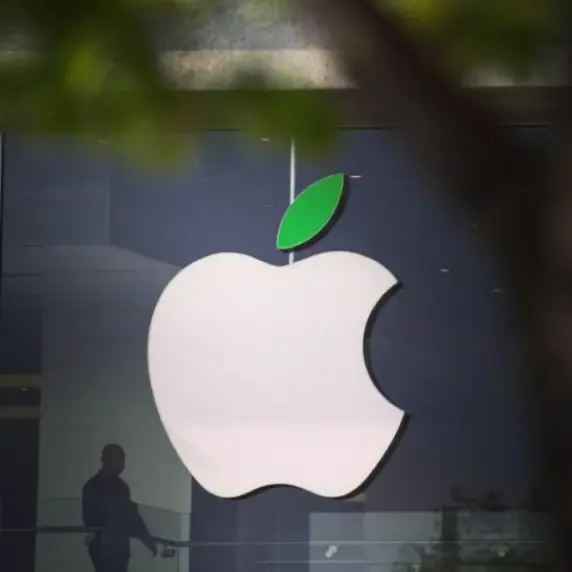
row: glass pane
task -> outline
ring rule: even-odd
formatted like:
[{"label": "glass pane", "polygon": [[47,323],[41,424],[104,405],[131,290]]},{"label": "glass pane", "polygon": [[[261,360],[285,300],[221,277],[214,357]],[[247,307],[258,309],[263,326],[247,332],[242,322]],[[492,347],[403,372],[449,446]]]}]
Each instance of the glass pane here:
[{"label": "glass pane", "polygon": [[[367,357],[378,388],[394,403],[410,414],[410,421],[393,452],[375,473],[358,499],[322,499],[300,490],[278,487],[235,502],[232,520],[223,525],[226,544],[231,543],[233,527],[237,546],[236,570],[246,571],[258,568],[275,570],[385,570],[440,567],[445,564],[473,569],[494,564],[514,567],[522,560],[540,560],[547,527],[544,518],[521,510],[530,503],[533,485],[533,444],[529,414],[518,384],[519,376],[508,315],[511,295],[479,240],[479,221],[464,220],[441,195],[438,185],[407,157],[393,131],[344,131],[339,148],[321,161],[297,157],[296,192],[321,177],[341,171],[349,175],[348,201],[338,223],[317,243],[296,253],[297,262],[325,251],[348,250],[375,259],[393,272],[403,285],[384,305],[366,342]],[[460,494],[459,508],[477,506],[461,515],[448,508]],[[206,556],[197,568],[208,570]],[[338,451],[350,461],[352,451]]]},{"label": "glass pane", "polygon": [[[11,357],[11,370],[41,373],[41,417],[39,435],[38,526],[80,526],[79,498],[83,484],[99,470],[102,446],[117,441],[128,453],[124,478],[155,536],[189,541],[191,522],[191,479],[164,432],[151,392],[147,371],[146,340],[151,313],[162,289],[182,267],[216,251],[239,251],[279,265],[288,258],[275,250],[276,229],[289,200],[289,150],[267,140],[253,141],[237,133],[208,133],[203,136],[199,157],[188,156],[182,164],[159,172],[93,152],[67,138],[32,138],[8,135],[5,141],[5,226],[3,249],[3,337],[19,342],[1,346]],[[74,553],[79,561],[86,558],[81,534],[42,533],[38,538],[37,564]],[[234,517],[232,502],[219,504],[210,494],[202,496],[203,514],[198,520],[193,510],[192,525],[196,539],[225,540],[218,529],[212,534],[210,517],[220,506],[219,519],[229,529]],[[233,544],[229,551],[217,550],[222,568],[232,570],[237,547]],[[22,395],[7,391],[1,395],[7,404],[24,402]],[[188,567],[188,548],[178,550],[178,560]],[[141,548],[134,542],[134,570]]]},{"label": "glass pane", "polygon": [[[178,270],[206,255],[223,251],[243,252],[275,265],[287,264],[287,256],[275,250],[276,230],[289,200],[289,151],[267,140],[252,142],[235,133],[205,133],[198,161],[189,156],[181,167],[157,172],[91,153],[64,139],[31,140],[11,135],[6,139],[3,304],[0,356],[10,373],[41,374],[41,403],[37,535],[33,530],[33,494],[27,499],[26,518],[19,524],[11,515],[0,538],[0,568],[31,572],[35,547],[35,572],[92,571],[82,528],[80,498],[82,485],[99,470],[101,449],[107,442],[119,442],[128,454],[124,477],[151,532],[177,550],[153,561],[139,541],[132,540],[131,571],[226,572],[402,571],[511,569],[529,570],[542,559],[546,533],[544,516],[524,511],[533,483],[529,416],[519,392],[511,329],[506,317],[511,295],[478,240],[479,221],[464,221],[439,194],[437,186],[401,149],[392,131],[344,131],[340,147],[320,162],[297,157],[296,191],[320,177],[342,171],[350,175],[349,199],[343,217],[321,241],[295,254],[298,261],[324,251],[350,250],[380,261],[398,277],[403,287],[387,300],[367,340],[368,359],[377,384],[386,396],[410,415],[410,421],[392,455],[358,495],[349,499],[324,499],[297,489],[276,487],[236,500],[217,499],[193,482],[164,433],[150,390],[146,359],[146,339],[150,315],[159,294]],[[0,389],[0,407],[37,407],[37,393]]]},{"label": "glass pane", "polygon": [[[0,530],[0,562],[2,569],[21,570],[27,569],[28,557],[35,554],[35,572],[54,572],[59,570],[72,569],[79,572],[92,571],[94,567],[90,555],[90,545],[97,536],[97,531],[85,529],[81,520],[81,501],[77,499],[44,499],[38,508],[39,515],[37,527],[6,528]],[[181,522],[188,524],[188,515],[140,505],[138,510],[155,538],[158,550],[157,558],[153,558],[151,553],[140,541],[132,539],[128,543],[127,556],[131,570],[155,572],[179,572],[188,567],[188,533],[181,534]],[[110,559],[113,562],[121,561],[125,553],[118,550],[118,557]],[[159,536],[156,531],[162,532],[166,536]]]},{"label": "glass pane", "polygon": [[336,171],[350,175],[346,208],[336,225],[317,243],[297,254],[297,261],[325,251],[347,250],[364,255],[386,266],[399,279],[400,287],[383,302],[365,342],[365,354],[376,386],[392,402],[409,415],[409,422],[394,450],[368,488],[366,506],[372,511],[430,511],[450,501],[450,489],[459,487],[465,496],[483,497],[493,491],[508,508],[518,508],[527,502],[533,484],[533,439],[529,429],[533,426],[520,386],[520,376],[509,316],[511,295],[479,236],[479,221],[468,220],[455,211],[436,181],[405,153],[394,130],[368,131],[346,131],[337,150],[321,161],[297,160],[297,192],[313,181]]}]

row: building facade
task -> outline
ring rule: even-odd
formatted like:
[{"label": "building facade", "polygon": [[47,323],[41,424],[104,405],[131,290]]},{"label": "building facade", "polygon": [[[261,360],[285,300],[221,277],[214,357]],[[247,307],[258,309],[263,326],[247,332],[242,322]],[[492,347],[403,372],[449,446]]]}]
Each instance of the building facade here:
[{"label": "building facade", "polygon": [[[479,245],[477,221],[463,221],[448,205],[399,146],[391,129],[343,130],[340,147],[321,161],[311,161],[270,140],[252,141],[236,131],[204,133],[199,164],[190,158],[179,170],[156,172],[82,149],[65,138],[45,140],[7,134],[4,138],[3,312],[5,328],[17,332],[22,371],[37,368],[41,384],[37,526],[79,526],[81,485],[98,469],[100,449],[108,442],[120,442],[128,454],[125,476],[154,534],[175,541],[192,541],[192,550],[179,549],[179,567],[192,558],[192,570],[252,570],[254,565],[308,567],[326,541],[430,542],[441,536],[440,507],[451,503],[450,489],[455,486],[471,497],[495,490],[509,509],[522,508],[534,484],[530,418],[518,391],[518,369],[513,359],[511,325],[505,317],[511,295]],[[347,208],[335,227],[318,243],[297,255],[297,260],[328,250],[352,250],[377,260],[392,270],[403,285],[381,311],[366,345],[376,382],[387,397],[409,414],[409,422],[397,447],[365,491],[352,499],[326,500],[296,489],[275,488],[238,500],[217,499],[195,484],[167,440],[153,401],[147,372],[146,341],[150,317],[160,292],[180,268],[215,252],[243,252],[276,265],[285,264],[288,256],[275,250],[275,232],[288,203],[292,175],[297,190],[332,172],[346,172],[350,182]],[[36,539],[36,570],[48,572],[73,560],[88,565],[81,535],[43,535]],[[542,138],[537,128],[515,128],[516,137]],[[363,562],[364,544],[341,560]],[[136,548],[134,558],[151,565]],[[160,565],[174,566],[167,558]]]},{"label": "building facade", "polygon": [[[463,220],[440,195],[438,185],[406,154],[391,127],[353,122],[361,128],[343,128],[339,146],[323,158],[310,160],[273,140],[250,140],[228,129],[203,133],[198,163],[190,154],[179,167],[157,172],[78,145],[68,138],[37,138],[6,134],[2,143],[2,309],[0,353],[6,388],[41,394],[41,405],[18,396],[19,409],[2,409],[6,431],[18,431],[29,443],[28,473],[38,477],[36,511],[22,527],[71,527],[81,525],[80,496],[83,483],[98,470],[100,450],[108,442],[119,442],[127,452],[126,480],[154,535],[180,544],[174,558],[151,559],[135,543],[132,570],[214,572],[380,570],[409,569],[440,557],[460,566],[464,558],[504,558],[505,545],[528,539],[530,547],[542,537],[539,524],[508,526],[507,513],[515,514],[527,504],[535,481],[531,417],[519,392],[520,375],[508,313],[511,295],[479,240],[479,221]],[[146,341],[150,317],[160,292],[181,268],[215,252],[243,252],[275,265],[287,264],[287,255],[275,250],[276,231],[294,188],[297,193],[316,179],[335,172],[345,172],[350,184],[347,208],[336,226],[319,242],[295,256],[297,260],[329,250],[351,250],[379,261],[397,276],[403,287],[385,304],[365,345],[378,388],[409,415],[409,422],[391,456],[361,493],[345,500],[326,500],[297,489],[277,487],[237,500],[216,499],[194,482],[169,443],[154,405],[147,372]],[[281,71],[294,73],[314,87],[340,87],[343,83],[329,61],[290,24],[277,27],[221,12],[219,27],[209,28],[189,46],[184,33],[171,35],[165,47],[175,62],[192,57],[211,74],[213,66],[223,75],[238,53],[260,51]],[[35,572],[50,572],[74,565],[79,572],[91,569],[81,533],[35,534]],[[485,498],[493,490],[505,516],[489,516],[484,531],[475,524],[483,515],[475,508],[471,525],[460,513],[449,519],[453,487],[467,497]],[[536,123],[533,105],[524,122],[516,121],[508,128],[532,145],[543,145],[544,129]],[[492,556],[465,552],[464,540],[488,543]],[[32,486],[21,484],[20,497]]]}]

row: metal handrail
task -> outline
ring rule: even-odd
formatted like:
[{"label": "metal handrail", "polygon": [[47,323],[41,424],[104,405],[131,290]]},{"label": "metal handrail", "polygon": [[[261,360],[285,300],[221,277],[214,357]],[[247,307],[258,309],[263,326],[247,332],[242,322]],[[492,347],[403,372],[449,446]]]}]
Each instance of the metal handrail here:
[{"label": "metal handrail", "polygon": [[[46,534],[95,534],[103,531],[103,529],[99,528],[80,526],[57,526],[41,526],[26,528],[0,528],[0,534],[7,533],[23,533]],[[178,541],[157,536],[152,536],[153,542],[169,547],[182,547],[190,545],[189,541]]]},{"label": "metal handrail", "polygon": [[[236,546],[248,544],[253,546],[266,545],[279,545],[283,546],[304,544],[312,546],[376,545],[391,545],[395,544],[418,545],[448,545],[453,544],[457,545],[486,544],[513,544],[539,546],[546,546],[548,542],[537,540],[525,540],[521,538],[490,538],[459,540],[360,540],[340,540],[336,539],[328,540],[286,541],[273,540],[269,541],[184,541],[168,539],[158,536],[151,536],[157,544],[175,548],[188,548],[200,546]],[[0,534],[5,533],[63,534],[94,534],[102,531],[102,529],[82,526],[57,526],[41,526],[26,528],[0,528]]]}]

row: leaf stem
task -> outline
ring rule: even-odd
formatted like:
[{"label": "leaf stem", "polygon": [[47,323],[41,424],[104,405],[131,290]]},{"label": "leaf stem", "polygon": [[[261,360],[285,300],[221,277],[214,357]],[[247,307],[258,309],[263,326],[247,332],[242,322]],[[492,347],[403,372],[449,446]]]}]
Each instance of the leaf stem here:
[{"label": "leaf stem", "polygon": [[[296,140],[292,139],[290,149],[290,180],[289,201],[289,205],[292,205],[295,199],[296,195],[296,146],[295,141]],[[294,259],[294,252],[290,251],[288,254],[288,264],[293,264],[295,260]]]}]

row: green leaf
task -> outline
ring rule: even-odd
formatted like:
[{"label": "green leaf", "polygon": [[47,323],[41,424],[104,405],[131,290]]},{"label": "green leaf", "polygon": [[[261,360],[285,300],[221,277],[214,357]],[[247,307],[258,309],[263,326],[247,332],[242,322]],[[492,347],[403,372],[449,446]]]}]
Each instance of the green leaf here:
[{"label": "green leaf", "polygon": [[297,197],[284,214],[279,227],[277,237],[277,250],[289,250],[301,246],[311,240],[327,226],[338,208],[342,196],[344,181],[344,174],[334,174],[319,180],[308,187]]}]

